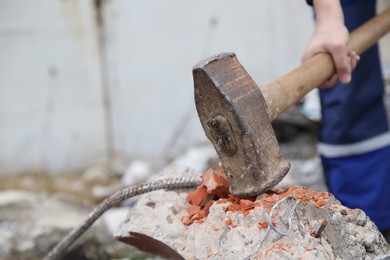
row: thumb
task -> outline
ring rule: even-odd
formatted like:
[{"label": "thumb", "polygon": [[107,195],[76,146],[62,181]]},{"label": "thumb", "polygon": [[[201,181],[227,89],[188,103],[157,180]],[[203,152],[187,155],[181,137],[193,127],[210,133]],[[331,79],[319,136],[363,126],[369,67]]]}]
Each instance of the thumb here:
[{"label": "thumb", "polygon": [[302,63],[306,61],[312,57],[317,53],[313,51],[312,48],[308,48],[310,49],[306,49],[303,54],[301,58],[301,61]]}]

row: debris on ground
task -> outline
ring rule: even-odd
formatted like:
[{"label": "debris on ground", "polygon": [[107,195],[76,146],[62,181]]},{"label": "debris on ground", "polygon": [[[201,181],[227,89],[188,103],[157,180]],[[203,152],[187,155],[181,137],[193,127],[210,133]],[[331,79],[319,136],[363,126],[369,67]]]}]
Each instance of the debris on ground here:
[{"label": "debris on ground", "polygon": [[[68,196],[45,196],[36,195],[30,192],[16,190],[0,191],[0,235],[0,259],[40,259],[64,236],[75,226],[82,222],[91,209],[93,205],[80,205],[79,201],[74,200]],[[107,251],[108,245],[112,245],[112,235],[108,230],[104,222],[98,221],[74,246],[67,254],[68,259],[105,259],[109,255]]]},{"label": "debris on ground", "polygon": [[159,254],[165,257],[172,257],[188,259],[354,259],[370,259],[390,253],[390,247],[376,227],[362,210],[345,208],[330,193],[313,191],[302,187],[291,187],[285,190],[272,190],[256,197],[246,198],[238,198],[228,192],[228,184],[221,166],[215,166],[203,174],[203,183],[193,192],[156,191],[141,196],[137,204],[130,211],[116,236],[119,240],[131,245],[137,246],[142,250]]}]

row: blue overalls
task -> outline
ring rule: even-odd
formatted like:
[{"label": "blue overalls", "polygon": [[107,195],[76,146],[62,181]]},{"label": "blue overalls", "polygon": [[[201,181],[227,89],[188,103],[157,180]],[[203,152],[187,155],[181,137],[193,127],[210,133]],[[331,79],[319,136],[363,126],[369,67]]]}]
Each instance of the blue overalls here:
[{"label": "blue overalls", "polygon": [[[390,230],[390,135],[385,107],[383,102],[384,88],[383,78],[381,71],[378,48],[376,44],[360,56],[361,58],[352,74],[352,81],[348,84],[337,84],[334,88],[326,89],[320,89],[320,94],[322,114],[322,122],[319,139],[318,150],[321,156],[329,191],[344,205],[350,208],[361,208],[381,230]],[[343,9],[347,28],[352,31],[376,14],[376,1],[357,1],[349,0],[343,2]]]}]

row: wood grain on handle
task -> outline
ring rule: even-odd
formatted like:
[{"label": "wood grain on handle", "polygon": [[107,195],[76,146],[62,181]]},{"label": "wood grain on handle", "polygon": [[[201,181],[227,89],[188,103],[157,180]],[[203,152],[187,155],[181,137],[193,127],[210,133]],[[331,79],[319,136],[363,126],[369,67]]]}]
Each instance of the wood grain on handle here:
[{"label": "wood grain on handle", "polygon": [[[335,66],[329,53],[320,53],[311,58],[301,65],[287,74],[261,88],[264,97],[267,104],[269,118],[271,122],[275,119],[286,109],[297,102],[302,98],[311,90],[318,86],[335,73]],[[375,43],[390,30],[390,8],[376,16],[355,30],[350,35],[348,45],[348,50],[354,50],[358,54],[362,53]]]}]

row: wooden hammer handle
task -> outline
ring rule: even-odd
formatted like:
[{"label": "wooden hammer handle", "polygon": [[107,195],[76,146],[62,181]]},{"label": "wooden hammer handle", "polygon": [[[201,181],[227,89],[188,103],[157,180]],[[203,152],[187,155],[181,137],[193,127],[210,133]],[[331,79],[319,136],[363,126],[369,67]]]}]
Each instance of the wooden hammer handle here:
[{"label": "wooden hammer handle", "polygon": [[[269,118],[271,122],[275,119],[286,109],[300,100],[311,90],[318,86],[335,73],[335,67],[330,53],[319,53],[308,60],[292,71],[267,85],[263,86],[261,90],[267,104]],[[390,8],[370,20],[355,30],[350,35],[348,45],[348,50],[353,50],[358,54],[362,53],[375,43],[390,30]]]}]

